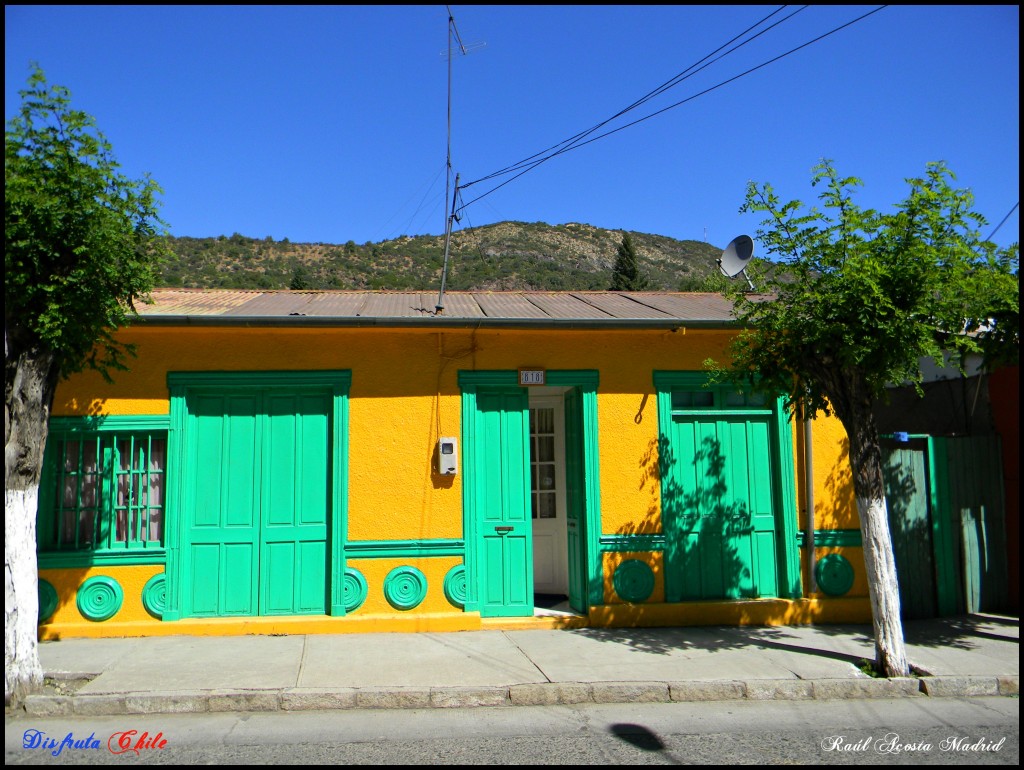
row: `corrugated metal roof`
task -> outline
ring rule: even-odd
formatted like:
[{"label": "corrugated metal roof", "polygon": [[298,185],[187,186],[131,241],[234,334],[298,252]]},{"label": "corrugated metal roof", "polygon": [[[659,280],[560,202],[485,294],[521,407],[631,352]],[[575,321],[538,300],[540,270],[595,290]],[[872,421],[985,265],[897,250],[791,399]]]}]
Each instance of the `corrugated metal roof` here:
[{"label": "corrugated metal roof", "polygon": [[136,303],[140,315],[145,322],[171,324],[290,324],[347,325],[434,326],[459,325],[482,326],[494,325],[664,328],[681,322],[720,326],[733,322],[731,303],[721,295],[708,293],[636,292],[574,292],[486,291],[445,293],[443,312],[436,312],[437,293],[427,292],[352,291],[250,291],[203,289],[156,289],[152,294],[153,304]]}]

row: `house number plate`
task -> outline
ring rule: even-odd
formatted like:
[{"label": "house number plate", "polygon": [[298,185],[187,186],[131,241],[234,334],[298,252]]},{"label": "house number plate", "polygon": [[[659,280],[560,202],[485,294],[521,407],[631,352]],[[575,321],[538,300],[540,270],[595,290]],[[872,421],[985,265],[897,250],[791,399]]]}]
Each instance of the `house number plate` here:
[{"label": "house number plate", "polygon": [[545,377],[546,371],[542,369],[524,369],[522,368],[518,370],[519,376],[519,384],[522,386],[543,386],[545,383]]}]

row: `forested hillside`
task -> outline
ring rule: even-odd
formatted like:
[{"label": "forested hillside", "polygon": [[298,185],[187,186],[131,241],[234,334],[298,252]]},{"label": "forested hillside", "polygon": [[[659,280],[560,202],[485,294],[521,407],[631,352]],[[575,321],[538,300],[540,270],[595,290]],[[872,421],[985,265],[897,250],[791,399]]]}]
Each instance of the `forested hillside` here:
[{"label": "forested hillside", "polygon": [[[170,246],[174,256],[162,272],[164,287],[262,289],[436,289],[440,284],[444,247],[444,236],[405,236],[375,243],[355,244],[296,243],[234,235],[211,238],[170,237]],[[549,225],[544,223],[505,222],[453,232],[447,288],[451,290],[606,290],[611,284],[612,269],[623,232],[580,224]],[[630,232],[641,268],[649,278],[651,290],[716,290],[724,282],[716,263],[722,248],[696,241],[679,241],[668,237]]]}]

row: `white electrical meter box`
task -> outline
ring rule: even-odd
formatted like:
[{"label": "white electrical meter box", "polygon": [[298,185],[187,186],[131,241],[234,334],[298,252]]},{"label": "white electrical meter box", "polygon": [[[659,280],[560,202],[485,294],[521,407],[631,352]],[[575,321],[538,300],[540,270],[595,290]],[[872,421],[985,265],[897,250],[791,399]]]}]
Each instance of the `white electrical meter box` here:
[{"label": "white electrical meter box", "polygon": [[457,475],[458,457],[457,440],[453,437],[443,437],[438,440],[437,450],[438,466],[438,473],[441,475]]}]

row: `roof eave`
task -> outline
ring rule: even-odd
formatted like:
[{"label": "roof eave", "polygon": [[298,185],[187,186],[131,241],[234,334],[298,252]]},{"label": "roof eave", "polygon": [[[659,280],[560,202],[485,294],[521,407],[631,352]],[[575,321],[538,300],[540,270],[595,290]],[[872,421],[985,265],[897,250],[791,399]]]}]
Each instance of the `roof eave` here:
[{"label": "roof eave", "polygon": [[411,328],[420,329],[443,328],[476,329],[480,328],[580,330],[652,329],[673,330],[681,328],[724,329],[738,328],[736,320],[657,318],[620,319],[616,318],[600,319],[502,318],[432,317],[428,319],[385,317],[288,316],[284,317],[259,316],[171,315],[140,315],[132,322],[155,326],[253,327],[302,328]]}]

